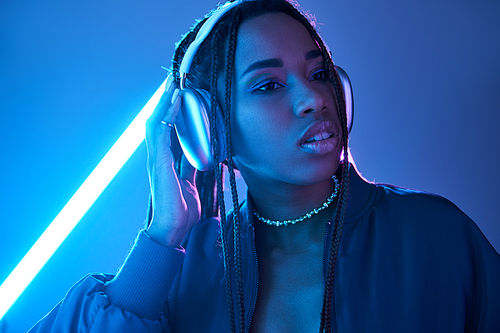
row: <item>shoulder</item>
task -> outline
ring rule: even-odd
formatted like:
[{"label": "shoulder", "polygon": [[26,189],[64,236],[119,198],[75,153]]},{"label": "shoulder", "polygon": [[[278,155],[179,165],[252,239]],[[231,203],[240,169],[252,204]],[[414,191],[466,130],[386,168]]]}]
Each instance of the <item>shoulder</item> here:
[{"label": "shoulder", "polygon": [[496,275],[500,274],[499,268],[500,257],[474,221],[451,201],[444,197],[432,193],[386,184],[373,184],[378,192],[372,208],[373,219],[368,218],[368,222],[375,222],[391,235],[398,235],[407,242],[414,245],[420,249],[421,253],[432,252],[432,256],[437,257],[441,256],[444,261],[454,258],[453,260],[465,260],[474,263],[482,263],[495,266]]},{"label": "shoulder", "polygon": [[470,263],[472,243],[487,243],[476,224],[450,200],[438,195],[417,190],[386,184],[373,184],[376,194],[372,204],[367,210],[364,216],[356,221],[356,228],[366,229],[366,233],[375,239],[386,242],[398,251],[409,256],[415,255],[415,259],[420,255],[441,265],[455,256],[466,259],[462,264]]},{"label": "shoulder", "polygon": [[408,214],[414,214],[421,217],[432,217],[436,219],[443,218],[449,219],[450,218],[468,219],[467,215],[462,211],[452,202],[448,199],[442,196],[435,194],[414,189],[406,188],[388,184],[375,184],[377,195],[373,206],[381,207],[401,213]]},{"label": "shoulder", "polygon": [[388,184],[373,184],[375,191],[375,197],[371,205],[367,210],[362,220],[370,225],[380,228],[393,235],[397,235],[406,240],[412,239],[416,242],[420,242],[425,239],[426,244],[434,244],[455,243],[464,245],[469,242],[471,235],[479,235],[480,231],[472,220],[451,201],[439,195],[413,189],[405,188]]},{"label": "shoulder", "polygon": [[438,195],[413,189],[401,187],[389,184],[376,183],[366,180],[355,168],[354,172],[350,172],[349,187],[349,197],[347,205],[347,215],[348,219],[347,223],[351,223],[370,215],[374,215],[384,218],[390,217],[397,220],[403,218],[408,221],[422,219],[426,220],[439,219],[460,219],[467,218],[465,214],[454,204],[450,200]]}]

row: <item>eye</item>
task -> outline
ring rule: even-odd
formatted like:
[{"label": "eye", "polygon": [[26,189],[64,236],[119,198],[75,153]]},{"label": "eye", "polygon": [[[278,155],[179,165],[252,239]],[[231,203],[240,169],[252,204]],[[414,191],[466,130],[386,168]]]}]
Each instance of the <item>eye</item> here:
[{"label": "eye", "polygon": [[254,92],[262,91],[260,92],[275,90],[287,86],[273,79],[270,79],[257,84],[248,90]]},{"label": "eye", "polygon": [[328,72],[324,69],[320,69],[316,71],[311,75],[309,81],[317,80],[322,81],[324,81],[328,79]]}]

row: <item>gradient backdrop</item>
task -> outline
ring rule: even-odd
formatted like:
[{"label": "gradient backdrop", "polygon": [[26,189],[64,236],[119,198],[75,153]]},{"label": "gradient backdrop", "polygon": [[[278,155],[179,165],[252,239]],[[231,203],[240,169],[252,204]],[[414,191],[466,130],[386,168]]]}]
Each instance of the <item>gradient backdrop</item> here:
[{"label": "gradient backdrop", "polygon": [[[216,4],[211,0],[160,1],[100,0],[75,1],[49,0],[43,2],[23,0],[1,0],[0,5],[0,157],[0,222],[0,281],[3,281],[135,116],[166,76],[160,66],[168,66],[175,44],[194,22]],[[446,196],[474,219],[496,249],[500,251],[500,226],[498,217],[500,180],[497,173],[499,164],[500,90],[500,2],[484,0],[353,0],[349,1],[303,0],[302,5],[316,15],[323,35],[333,52],[335,62],[345,68],[352,79],[355,97],[355,119],[351,142],[352,152],[359,169],[367,179],[421,189]],[[123,260],[144,220],[149,195],[143,144],[6,316],[0,332],[24,332],[55,305],[75,282],[89,272],[115,272]]]}]

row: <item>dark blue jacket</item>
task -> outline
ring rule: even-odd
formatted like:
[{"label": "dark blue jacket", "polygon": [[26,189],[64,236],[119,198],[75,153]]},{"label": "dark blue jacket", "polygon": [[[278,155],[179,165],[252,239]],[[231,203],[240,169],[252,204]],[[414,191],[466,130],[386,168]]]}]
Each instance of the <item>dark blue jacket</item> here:
[{"label": "dark blue jacket", "polygon": [[[347,212],[337,260],[332,319],[335,332],[458,332],[500,333],[500,258],[473,221],[448,200],[438,196],[406,189],[368,183],[352,170]],[[228,332],[228,315],[217,220],[211,219],[197,224],[186,238],[183,250],[167,248],[155,242],[142,231],[118,275],[91,275],[78,282],[52,311],[33,328],[34,332]],[[256,301],[258,283],[258,271],[255,251],[251,199],[242,204],[242,259],[247,331]],[[233,231],[227,230],[230,238]]]}]

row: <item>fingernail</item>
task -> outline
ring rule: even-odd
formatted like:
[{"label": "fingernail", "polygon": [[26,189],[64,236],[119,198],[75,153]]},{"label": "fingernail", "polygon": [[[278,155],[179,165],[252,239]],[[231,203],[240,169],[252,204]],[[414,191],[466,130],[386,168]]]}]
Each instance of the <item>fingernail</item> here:
[{"label": "fingernail", "polygon": [[171,105],[173,105],[178,97],[179,96],[179,92],[180,92],[178,88],[176,88],[173,93],[171,101]]},{"label": "fingernail", "polygon": [[165,86],[165,91],[168,91],[170,87],[174,82],[174,75],[171,73],[170,73],[167,78]]}]

